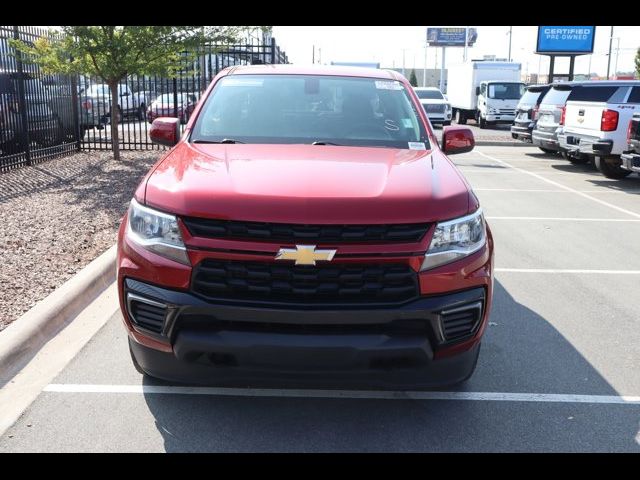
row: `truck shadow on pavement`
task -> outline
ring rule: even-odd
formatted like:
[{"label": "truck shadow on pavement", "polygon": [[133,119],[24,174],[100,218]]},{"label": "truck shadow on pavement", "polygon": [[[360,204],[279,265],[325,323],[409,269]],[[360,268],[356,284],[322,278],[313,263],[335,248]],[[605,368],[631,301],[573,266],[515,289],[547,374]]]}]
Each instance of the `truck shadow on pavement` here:
[{"label": "truck shadow on pavement", "polygon": [[[145,399],[167,452],[306,451],[334,452],[415,451],[640,451],[637,441],[640,407],[632,405],[441,400],[317,398],[263,397],[147,394]],[[496,280],[493,309],[475,374],[465,385],[454,390],[473,392],[506,392],[611,395],[618,394],[564,336],[540,315],[519,303]],[[165,384],[145,377],[145,385]]]}]

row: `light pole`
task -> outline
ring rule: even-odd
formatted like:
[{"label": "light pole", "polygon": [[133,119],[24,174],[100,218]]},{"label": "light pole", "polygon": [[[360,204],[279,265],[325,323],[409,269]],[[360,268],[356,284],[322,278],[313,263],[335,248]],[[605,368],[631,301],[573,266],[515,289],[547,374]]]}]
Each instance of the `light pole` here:
[{"label": "light pole", "polygon": [[426,87],[427,66],[427,53],[428,45],[425,45],[425,55],[424,59],[423,78],[423,87]]},{"label": "light pole", "polygon": [[508,61],[511,62],[511,54],[512,36],[512,26],[510,26],[509,29],[509,46]]},{"label": "light pole", "polygon": [[466,26],[465,29],[465,33],[464,52],[464,62],[468,61],[467,60],[467,52],[468,34],[468,26]]},{"label": "light pole", "polygon": [[607,80],[611,79],[610,78],[611,55],[612,49],[612,45],[614,29],[614,26],[611,26],[610,36],[609,49],[608,57],[607,76]]},{"label": "light pole", "polygon": [[616,55],[615,65],[614,72],[614,77],[618,76],[617,75],[618,67],[618,63],[619,49],[620,51],[619,45],[620,41],[620,37],[617,37],[616,40],[617,40]]}]

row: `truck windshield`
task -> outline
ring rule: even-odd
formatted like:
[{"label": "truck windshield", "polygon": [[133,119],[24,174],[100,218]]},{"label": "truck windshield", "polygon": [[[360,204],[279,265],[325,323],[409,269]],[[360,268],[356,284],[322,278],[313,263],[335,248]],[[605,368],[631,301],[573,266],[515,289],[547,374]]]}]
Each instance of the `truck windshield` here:
[{"label": "truck windshield", "polygon": [[234,75],[221,78],[208,98],[194,126],[191,142],[220,142],[229,138],[244,143],[286,143],[323,144],[404,148],[417,148],[411,142],[420,142],[430,149],[426,130],[402,83],[396,81],[371,78],[310,75]]},{"label": "truck windshield", "polygon": [[488,87],[488,97],[495,99],[502,99],[506,100],[511,99],[520,99],[524,92],[524,84],[518,83],[491,83]]}]

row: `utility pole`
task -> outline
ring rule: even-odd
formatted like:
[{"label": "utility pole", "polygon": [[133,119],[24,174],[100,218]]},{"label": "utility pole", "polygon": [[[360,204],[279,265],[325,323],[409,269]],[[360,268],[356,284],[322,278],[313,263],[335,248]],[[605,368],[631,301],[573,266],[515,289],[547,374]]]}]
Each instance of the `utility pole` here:
[{"label": "utility pole", "polygon": [[319,51],[318,58],[318,63],[321,64],[321,49],[319,46],[318,53]]},{"label": "utility pole", "polygon": [[510,26],[509,31],[509,46],[508,61],[511,62],[511,55],[512,37],[512,26]]},{"label": "utility pole", "polygon": [[607,80],[611,79],[610,78],[611,55],[612,51],[612,45],[614,29],[614,26],[611,26],[610,35],[609,50],[608,57],[607,76]]},{"label": "utility pole", "polygon": [[315,45],[313,45],[312,61],[313,64],[315,64]]},{"label": "utility pole", "polygon": [[468,61],[467,60],[467,52],[468,34],[468,27],[469,26],[465,27],[465,32],[464,51],[464,62]]},{"label": "utility pole", "polygon": [[446,47],[442,47],[442,59],[440,75],[440,91],[445,94],[444,83],[444,75],[445,61],[445,57]]},{"label": "utility pole", "polygon": [[402,73],[406,78],[405,69],[405,53],[406,49],[402,49],[403,54],[402,61]]},{"label": "utility pole", "polygon": [[589,57],[589,62],[587,75],[589,80],[591,79],[591,70],[592,54],[590,54]]},{"label": "utility pole", "polygon": [[423,78],[423,87],[426,87],[426,83],[427,67],[427,51],[428,47],[425,43],[425,55],[424,59]]},{"label": "utility pole", "polygon": [[620,37],[617,37],[616,57],[614,71],[613,73],[614,77],[617,77],[618,67],[618,63],[619,49],[620,51],[619,45],[620,41]]}]

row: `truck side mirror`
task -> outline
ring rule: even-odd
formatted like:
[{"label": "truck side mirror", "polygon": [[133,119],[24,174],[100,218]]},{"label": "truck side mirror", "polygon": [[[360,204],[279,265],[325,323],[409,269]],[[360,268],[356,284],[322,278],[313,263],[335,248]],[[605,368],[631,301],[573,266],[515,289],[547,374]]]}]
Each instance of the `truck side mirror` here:
[{"label": "truck side mirror", "polygon": [[475,143],[473,134],[470,128],[461,126],[446,126],[443,128],[442,145],[442,149],[445,154],[449,155],[467,152],[473,150]]},{"label": "truck side mirror", "polygon": [[477,86],[475,92],[476,96],[480,94],[480,88],[481,87]]}]

